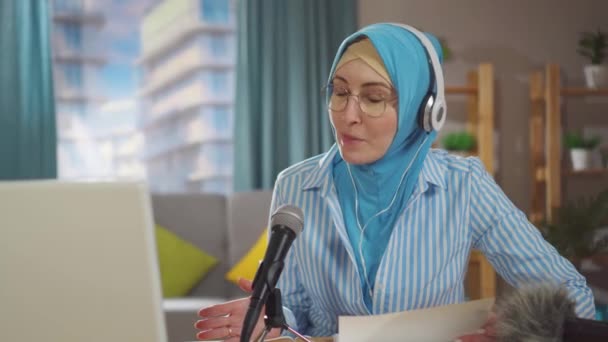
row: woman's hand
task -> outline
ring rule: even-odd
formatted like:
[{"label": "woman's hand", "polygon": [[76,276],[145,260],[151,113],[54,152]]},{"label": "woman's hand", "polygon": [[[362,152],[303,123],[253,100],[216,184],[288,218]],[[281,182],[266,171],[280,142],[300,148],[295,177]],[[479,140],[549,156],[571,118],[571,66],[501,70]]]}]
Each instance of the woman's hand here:
[{"label": "woman's hand", "polygon": [[[215,340],[222,339],[229,342],[239,342],[243,321],[249,306],[250,298],[248,297],[216,305],[201,309],[198,314],[202,318],[195,323],[195,327],[201,331],[197,333],[197,339],[202,340]],[[241,278],[238,282],[241,289],[247,293],[252,293],[252,282]],[[252,337],[257,337],[264,328],[264,319],[262,314],[260,316],[254,330]],[[270,331],[266,338],[278,337],[280,334],[280,329],[276,328]]]},{"label": "woman's hand", "polygon": [[474,333],[465,335],[459,337],[456,341],[461,342],[490,342],[494,341],[496,336],[495,331],[495,325],[497,317],[494,312],[490,312],[488,319],[480,329]]}]

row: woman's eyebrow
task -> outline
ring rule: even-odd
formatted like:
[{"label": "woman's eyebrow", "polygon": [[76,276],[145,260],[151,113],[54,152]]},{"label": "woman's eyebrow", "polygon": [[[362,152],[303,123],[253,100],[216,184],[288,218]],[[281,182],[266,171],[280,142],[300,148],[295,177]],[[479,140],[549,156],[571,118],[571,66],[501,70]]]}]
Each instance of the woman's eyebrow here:
[{"label": "woman's eyebrow", "polygon": [[[392,92],[393,88],[387,85],[386,83],[378,81],[372,81],[370,82],[366,82],[361,85],[361,87],[365,87],[380,86],[385,88]],[[343,77],[339,75],[335,75],[334,78],[334,80],[339,80],[347,84],[348,84],[348,81]]]},{"label": "woman's eyebrow", "polygon": [[342,76],[336,75],[334,76],[334,80],[337,79],[347,84],[348,84],[348,81],[344,78]]},{"label": "woman's eyebrow", "polygon": [[381,86],[389,90],[392,90],[392,88],[385,83],[381,82],[367,82],[362,84],[362,87],[379,86]]}]

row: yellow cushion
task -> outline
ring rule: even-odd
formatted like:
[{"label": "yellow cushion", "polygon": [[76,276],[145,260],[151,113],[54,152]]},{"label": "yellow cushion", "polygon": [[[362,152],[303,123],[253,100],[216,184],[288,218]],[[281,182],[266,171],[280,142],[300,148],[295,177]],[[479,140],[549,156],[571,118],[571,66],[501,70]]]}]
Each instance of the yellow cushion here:
[{"label": "yellow cushion", "polygon": [[156,225],[156,238],[163,294],[164,298],[185,296],[218,262],[216,258],[206,253],[190,243],[186,241],[160,225]]},{"label": "yellow cushion", "polygon": [[238,278],[244,278],[251,281],[254,277],[259,265],[265,254],[267,246],[267,232],[265,229],[252,247],[226,275],[226,279],[238,285]]}]

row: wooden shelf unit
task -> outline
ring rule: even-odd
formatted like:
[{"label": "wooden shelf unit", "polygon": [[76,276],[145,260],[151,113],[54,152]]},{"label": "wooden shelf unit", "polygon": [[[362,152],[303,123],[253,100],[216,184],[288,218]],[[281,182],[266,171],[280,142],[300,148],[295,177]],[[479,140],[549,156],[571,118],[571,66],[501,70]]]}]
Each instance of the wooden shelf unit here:
[{"label": "wooden shelf unit", "polygon": [[566,175],[574,177],[581,176],[591,177],[602,176],[608,177],[608,168],[593,168],[595,169],[581,170],[576,171],[572,170],[568,170],[566,171]]},{"label": "wooden shelf unit", "polygon": [[[478,156],[490,174],[495,175],[494,130],[494,119],[495,113],[494,98],[495,94],[494,77],[494,69],[492,63],[481,63],[467,74],[467,84],[462,86],[446,86],[446,95],[464,95],[467,99],[467,131],[475,136],[477,149],[473,154]],[[474,250],[471,254],[468,265],[465,287],[467,291],[467,295],[472,299],[491,298],[496,296],[496,272],[480,251]]]},{"label": "wooden shelf unit", "polygon": [[591,89],[587,88],[573,87],[568,87],[560,89],[560,94],[563,96],[608,96],[608,88]]},{"label": "wooden shelf unit", "polygon": [[592,89],[581,87],[564,87],[561,83],[560,65],[556,64],[547,64],[544,71],[533,72],[530,76],[530,90],[531,112],[529,124],[530,140],[530,172],[532,179],[532,200],[529,217],[531,221],[537,223],[543,220],[552,221],[555,210],[562,205],[562,178],[568,176],[597,176],[608,175],[608,169],[596,169],[581,171],[563,170],[562,165],[562,142],[563,129],[561,101],[564,97],[599,96],[608,96],[608,88]]},{"label": "wooden shelf unit", "polygon": [[475,136],[477,143],[477,149],[473,154],[478,156],[485,166],[489,173],[495,174],[494,159],[494,128],[495,124],[494,119],[495,113],[494,98],[495,94],[494,79],[494,69],[492,63],[482,63],[472,70],[467,75],[467,84],[462,86],[446,86],[446,95],[465,95],[467,98],[467,131]]}]

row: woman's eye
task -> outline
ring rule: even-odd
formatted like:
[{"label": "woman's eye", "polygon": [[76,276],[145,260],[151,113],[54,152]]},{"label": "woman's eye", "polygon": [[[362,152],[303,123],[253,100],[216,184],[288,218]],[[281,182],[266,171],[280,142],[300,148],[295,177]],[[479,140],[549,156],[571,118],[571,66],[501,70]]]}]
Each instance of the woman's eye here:
[{"label": "woman's eye", "polygon": [[349,94],[349,91],[344,88],[337,87],[339,88],[334,88],[333,93],[338,96],[345,96]]},{"label": "woman's eye", "polygon": [[372,103],[378,103],[386,100],[387,96],[386,96],[383,94],[366,94],[364,97],[366,100]]}]

